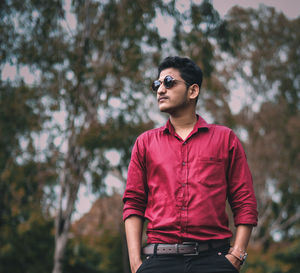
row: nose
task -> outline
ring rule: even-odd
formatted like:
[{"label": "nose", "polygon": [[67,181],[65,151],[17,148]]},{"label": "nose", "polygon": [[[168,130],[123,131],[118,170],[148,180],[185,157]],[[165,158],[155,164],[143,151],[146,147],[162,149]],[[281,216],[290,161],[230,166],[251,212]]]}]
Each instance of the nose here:
[{"label": "nose", "polygon": [[165,84],[161,84],[158,89],[157,92],[158,95],[166,93],[167,90],[166,89],[164,85]]}]

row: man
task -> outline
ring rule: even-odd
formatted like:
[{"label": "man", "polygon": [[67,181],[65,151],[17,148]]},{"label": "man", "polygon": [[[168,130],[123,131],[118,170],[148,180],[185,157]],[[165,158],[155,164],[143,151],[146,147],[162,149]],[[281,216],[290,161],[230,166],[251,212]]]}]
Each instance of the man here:
[{"label": "man", "polygon": [[[152,88],[156,93],[160,111],[168,113],[170,117],[166,125],[160,128],[147,131],[138,137],[134,146],[128,172],[128,178],[123,200],[125,204],[123,212],[129,256],[132,273],[165,273],[200,272],[204,273],[221,272],[238,272],[247,255],[246,250],[252,229],[257,223],[256,199],[254,193],[252,179],[241,143],[231,129],[221,126],[207,124],[195,111],[202,80],[202,71],[194,62],[187,58],[175,57],[167,57],[158,67],[158,80],[153,82]],[[227,198],[231,206],[236,227],[236,236],[233,246],[228,245],[232,234],[228,227],[228,218],[225,211]],[[141,256],[141,238],[144,219],[148,219],[147,234],[147,245],[142,249],[147,258],[142,263]]]}]

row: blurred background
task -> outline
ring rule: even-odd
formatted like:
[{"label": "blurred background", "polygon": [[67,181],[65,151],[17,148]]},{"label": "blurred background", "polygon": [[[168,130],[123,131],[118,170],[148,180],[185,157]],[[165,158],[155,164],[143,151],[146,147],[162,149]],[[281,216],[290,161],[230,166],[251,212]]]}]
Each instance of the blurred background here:
[{"label": "blurred background", "polygon": [[157,77],[156,67],[164,57],[171,55],[189,56],[204,70],[204,80],[197,111],[209,122],[223,124],[233,129],[242,140],[253,176],[259,211],[259,224],[254,230],[250,244],[248,260],[242,271],[262,273],[300,272],[300,27],[300,1],[257,1],[113,0],[54,0],[50,1],[26,0],[2,0],[0,4],[0,245],[0,272],[57,273],[130,273],[122,217],[122,199],[131,149],[137,136],[144,131],[164,124],[168,117],[158,112],[155,98],[150,89],[151,81]]}]

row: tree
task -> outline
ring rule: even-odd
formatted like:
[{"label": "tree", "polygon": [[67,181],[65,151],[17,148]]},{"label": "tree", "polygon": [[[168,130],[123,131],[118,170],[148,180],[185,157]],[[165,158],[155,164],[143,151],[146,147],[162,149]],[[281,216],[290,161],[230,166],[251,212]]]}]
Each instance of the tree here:
[{"label": "tree", "polygon": [[[299,181],[300,145],[299,138],[300,132],[299,93],[299,36],[297,31],[300,23],[299,19],[289,20],[281,13],[277,13],[275,9],[262,6],[257,10],[251,9],[233,8],[223,21],[208,0],[203,2],[199,5],[192,4],[192,10],[181,16],[189,22],[190,29],[186,27],[186,21],[176,23],[173,45],[179,54],[191,56],[203,68],[205,79],[199,104],[199,111],[210,116],[213,122],[224,124],[234,129],[240,136],[244,144],[254,179],[254,184],[258,200],[259,218],[259,226],[254,230],[253,239],[267,246],[273,239],[287,239],[299,236]],[[233,109],[230,100],[234,94],[233,87],[243,80],[243,87],[247,90],[246,99],[241,103],[240,110]]]},{"label": "tree", "polygon": [[205,0],[198,4],[192,3],[190,8],[185,14],[181,14],[180,18],[177,22],[174,29],[175,34],[172,41],[172,45],[176,50],[176,54],[190,57],[203,69],[204,79],[198,104],[198,111],[205,116],[209,115],[210,121],[221,124],[225,124],[230,127],[234,127],[236,125],[228,103],[228,98],[230,94],[230,88],[221,80],[224,78],[219,70],[218,64],[221,60],[221,54],[235,54],[233,46],[239,40],[239,36],[229,28],[227,21],[222,19],[209,0]]},{"label": "tree", "polygon": [[[89,267],[93,263],[93,267],[97,269],[97,272],[109,272],[113,273],[124,272],[130,272],[129,264],[122,262],[122,259],[127,259],[127,255],[124,255],[123,246],[123,233],[124,225],[122,219],[122,196],[116,193],[111,196],[101,197],[94,203],[90,211],[78,220],[73,223],[71,230],[74,238],[72,240],[73,247],[71,248],[73,253],[72,258],[69,263],[67,272],[71,272],[70,267],[77,268],[78,263],[81,263],[83,267],[86,263]],[[84,257],[84,253],[86,253],[88,249],[93,250],[97,259],[90,257]],[[127,265],[127,269],[123,267]]]},{"label": "tree", "polygon": [[0,81],[0,190],[1,194],[0,203],[0,272],[24,272],[23,267],[32,272],[49,272],[52,266],[51,259],[53,255],[53,247],[50,246],[53,239],[51,232],[53,225],[53,220],[49,215],[48,198],[44,193],[44,189],[52,184],[55,179],[55,173],[52,172],[54,165],[49,162],[38,162],[36,159],[36,151],[33,145],[33,140],[32,135],[40,130],[43,117],[38,115],[36,110],[41,107],[38,92],[33,88],[26,87],[21,80],[18,87],[12,86],[11,84]]},{"label": "tree", "polygon": [[281,261],[285,264],[286,264],[288,268],[289,269],[284,272],[290,273],[295,272],[299,272],[300,260],[299,262],[300,252],[300,248],[299,239],[298,239],[286,250],[279,251],[275,256],[275,258]]},{"label": "tree", "polygon": [[[144,90],[143,82],[145,61],[143,57],[142,46],[160,47],[161,43],[157,30],[149,27],[155,13],[155,9],[158,3],[140,1],[135,3],[124,1],[117,2],[111,1],[104,3],[93,1],[77,2],[73,6],[77,22],[77,26],[68,41],[68,50],[64,61],[68,60],[68,66],[60,71],[56,71],[59,76],[53,75],[53,79],[43,80],[49,83],[49,87],[60,96],[65,103],[64,110],[67,114],[65,132],[68,148],[61,165],[60,179],[61,191],[58,212],[56,219],[56,243],[53,272],[61,272],[64,254],[68,238],[71,218],[80,184],[87,180],[86,176],[90,175],[95,185],[99,186],[109,170],[109,163],[103,153],[113,147],[121,152],[127,149],[131,134],[147,127],[147,117],[139,118],[132,113],[141,110],[137,103],[136,93],[129,91],[140,86]],[[123,113],[112,105],[114,100],[121,102]],[[124,140],[120,133],[128,131],[130,137]],[[68,73],[72,73],[72,78],[67,80]],[[56,88],[59,81],[60,87]],[[130,80],[134,78],[134,83]],[[64,94],[59,94],[64,90]],[[99,115],[100,110],[103,114]]]},{"label": "tree", "polygon": [[[205,89],[213,92],[204,93],[203,104],[217,122],[225,121],[229,125],[235,123],[225,97],[229,95],[229,91],[215,75],[216,53],[220,51],[234,52],[228,40],[236,38],[216,12],[209,1],[204,1],[199,5],[192,3],[190,8],[184,14],[180,14],[176,8],[176,1],[136,1],[95,1],[72,1],[70,9],[61,1],[35,1],[31,0],[19,1],[1,1],[1,13],[0,34],[5,42],[0,45],[2,68],[5,64],[10,63],[20,69],[27,67],[36,78],[33,84],[27,84],[19,73],[20,80],[1,85],[4,94],[14,89],[13,101],[19,97],[22,107],[18,107],[16,128],[9,134],[5,135],[2,146],[4,156],[1,160],[3,174],[29,166],[35,171],[25,180],[24,185],[38,185],[25,203],[34,198],[34,209],[29,206],[27,215],[39,215],[44,222],[39,225],[48,227],[52,220],[51,213],[55,208],[55,244],[53,273],[62,272],[64,266],[70,265],[67,260],[72,250],[73,240],[68,246],[70,224],[79,187],[85,184],[91,184],[94,191],[104,195],[105,190],[103,181],[109,172],[124,181],[130,154],[130,148],[139,133],[154,126],[150,110],[155,98],[148,92],[154,68],[163,57],[171,53],[189,55],[204,68],[206,82]],[[175,19],[174,36],[171,43],[160,35],[154,21],[159,14]],[[122,156],[118,166],[112,166],[106,156],[106,151],[115,150]],[[11,125],[6,121],[13,112],[6,100],[2,100],[7,112],[3,119],[3,126]],[[83,254],[93,259],[95,251],[83,245]],[[34,238],[35,222],[30,220],[28,234]],[[36,139],[43,136],[46,140],[42,148],[35,145]],[[6,188],[18,181],[14,176],[8,176]],[[10,210],[9,196],[3,206],[3,211]],[[73,16],[75,25],[68,25],[67,16]],[[10,143],[18,153],[8,156],[11,150]],[[26,96],[20,96],[19,91],[25,89]],[[13,187],[10,194],[14,194],[18,191]],[[192,30],[186,30],[185,25],[190,25]],[[9,165],[10,159],[18,166]],[[76,263],[70,270],[77,271],[76,267]],[[17,203],[19,209],[24,203]],[[56,196],[57,185],[60,193]],[[49,237],[42,239],[48,242]],[[13,216],[8,214],[9,220]]]},{"label": "tree", "polygon": [[[158,52],[164,40],[159,37],[156,27],[150,25],[158,9],[169,14],[174,4],[164,5],[162,1],[140,1],[136,2],[124,1],[108,1],[104,3],[96,1],[72,1],[71,13],[76,17],[76,28],[69,27],[65,19],[66,11],[61,0],[43,3],[29,0],[24,2],[14,1],[3,2],[3,28],[13,30],[4,32],[7,42],[2,53],[6,60],[18,67],[29,67],[32,73],[37,75],[34,85],[44,108],[37,114],[50,118],[41,123],[42,133],[47,133],[47,146],[44,150],[44,156],[55,163],[55,172],[60,189],[55,227],[55,237],[54,272],[62,272],[64,254],[68,239],[71,218],[80,184],[92,182],[95,191],[101,191],[102,182],[111,167],[104,153],[110,149],[118,149],[123,159],[113,172],[122,176],[122,164],[127,163],[129,154],[128,149],[137,133],[152,125],[147,115],[138,115],[143,109],[144,105],[138,103],[148,82],[145,72],[147,65],[158,60],[160,55]],[[54,118],[59,114],[63,114],[65,118],[61,121]],[[113,103],[118,103],[122,108],[115,107]]]},{"label": "tree", "polygon": [[240,34],[240,41],[233,46],[236,50],[236,57],[226,59],[227,74],[243,80],[249,86],[247,94],[249,102],[244,104],[241,111],[237,116],[239,126],[247,132],[246,146],[249,160],[253,173],[260,214],[260,223],[254,232],[255,238],[267,246],[272,238],[281,239],[287,239],[299,236],[299,224],[300,216],[299,212],[300,150],[300,91],[299,45],[300,36],[297,30],[300,25],[300,18],[292,20],[287,19],[282,13],[278,13],[272,8],[262,6],[257,10],[250,9],[246,10],[237,7],[232,9],[227,19],[231,31]]}]

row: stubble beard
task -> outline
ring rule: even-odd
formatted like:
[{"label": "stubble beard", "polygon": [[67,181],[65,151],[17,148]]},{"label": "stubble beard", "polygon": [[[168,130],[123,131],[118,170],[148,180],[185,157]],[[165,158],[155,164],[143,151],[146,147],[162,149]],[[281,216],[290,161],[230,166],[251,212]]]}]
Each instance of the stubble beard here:
[{"label": "stubble beard", "polygon": [[167,113],[170,115],[175,115],[173,114],[179,113],[177,112],[185,108],[189,105],[187,101],[187,95],[188,89],[186,89],[186,91],[184,95],[184,98],[183,98],[181,103],[177,103],[179,104],[173,106],[167,107],[164,109],[164,106],[163,109],[160,109],[160,106],[159,108],[160,112]]}]

